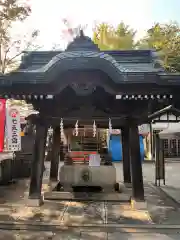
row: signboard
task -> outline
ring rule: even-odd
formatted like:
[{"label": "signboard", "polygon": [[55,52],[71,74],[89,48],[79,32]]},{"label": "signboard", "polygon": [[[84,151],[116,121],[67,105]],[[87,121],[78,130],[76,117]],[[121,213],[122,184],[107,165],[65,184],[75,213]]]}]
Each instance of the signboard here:
[{"label": "signboard", "polygon": [[[150,131],[150,125],[148,124],[142,124],[144,125],[138,126],[139,132],[139,134],[145,135],[149,135],[148,134]],[[119,129],[112,129],[111,132],[111,134],[116,135],[117,135],[121,134],[121,130]]]},{"label": "signboard", "polygon": [[99,167],[101,162],[101,159],[99,154],[90,154],[89,157],[89,166],[95,167]]},{"label": "signboard", "polygon": [[21,134],[20,117],[20,112],[15,108],[9,108],[8,110],[7,108],[6,118],[6,122],[7,140],[7,150],[10,151],[20,151],[21,149]]},{"label": "signboard", "polygon": [[2,152],[4,148],[4,143],[5,127],[5,123],[6,107],[6,100],[4,99],[0,99],[0,152]]}]

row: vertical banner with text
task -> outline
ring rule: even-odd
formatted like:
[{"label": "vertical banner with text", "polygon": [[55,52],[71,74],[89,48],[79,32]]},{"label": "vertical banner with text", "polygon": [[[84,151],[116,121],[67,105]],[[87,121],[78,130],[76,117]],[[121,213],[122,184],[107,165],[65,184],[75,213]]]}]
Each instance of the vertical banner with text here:
[{"label": "vertical banner with text", "polygon": [[5,125],[6,109],[6,100],[4,99],[0,99],[0,151],[1,153],[4,149],[4,141],[5,129]]},{"label": "vertical banner with text", "polygon": [[20,112],[15,108],[8,108],[6,112],[6,122],[7,140],[7,147],[8,151],[20,151],[21,149],[21,134],[20,117]]}]

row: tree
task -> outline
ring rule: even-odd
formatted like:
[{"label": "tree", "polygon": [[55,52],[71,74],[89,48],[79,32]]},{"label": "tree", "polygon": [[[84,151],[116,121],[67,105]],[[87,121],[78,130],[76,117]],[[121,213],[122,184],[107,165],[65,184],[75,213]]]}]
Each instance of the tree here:
[{"label": "tree", "polygon": [[73,25],[69,19],[65,18],[63,20],[62,18],[63,24],[64,24],[66,29],[63,31],[62,32],[62,37],[68,40],[68,42],[73,40],[73,38],[74,38],[79,34],[80,30],[86,30],[84,29],[88,26],[86,25],[79,24],[75,26],[73,26]]},{"label": "tree", "polygon": [[3,74],[13,68],[17,62],[18,57],[21,55],[24,50],[27,50],[33,46],[35,45],[33,43],[39,32],[36,30],[32,32],[30,38],[26,36],[22,36],[18,39],[15,39],[12,35],[12,30],[14,26],[14,23],[21,22],[23,22],[31,13],[31,9],[30,7],[25,0],[22,4],[19,0],[1,0],[0,3],[0,10],[1,8],[0,17],[0,73]]},{"label": "tree", "polygon": [[127,25],[126,25],[122,22],[117,26],[117,30],[116,28],[115,33],[117,37],[117,49],[123,50],[123,49],[125,50],[130,49],[134,49],[136,46],[135,40],[134,40],[136,33],[137,32],[132,29]]},{"label": "tree", "polygon": [[111,26],[105,23],[101,23],[101,24],[95,26],[93,33],[93,40],[95,44],[97,44],[101,51],[102,50],[110,50],[112,47],[113,42],[111,37],[113,32],[112,30],[113,30]]},{"label": "tree", "polygon": [[146,35],[143,39],[139,41],[139,45],[138,43],[140,49],[155,49],[158,53],[158,54],[162,61],[166,70],[173,72],[180,71],[180,27],[177,23],[173,23],[165,24],[156,23],[153,27],[148,30]]},{"label": "tree", "polygon": [[132,49],[136,47],[136,45],[134,39],[136,32],[127,25],[125,25],[122,21],[116,28],[106,23],[102,23],[96,26],[93,32],[93,40],[98,46],[101,50],[121,50]]}]

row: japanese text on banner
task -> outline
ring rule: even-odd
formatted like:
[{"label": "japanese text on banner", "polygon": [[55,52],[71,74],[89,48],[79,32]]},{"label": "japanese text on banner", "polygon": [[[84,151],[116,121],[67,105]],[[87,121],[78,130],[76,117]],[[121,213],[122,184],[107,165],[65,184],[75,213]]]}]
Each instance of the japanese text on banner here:
[{"label": "japanese text on banner", "polygon": [[7,110],[6,124],[7,132],[7,147],[9,151],[20,151],[21,149],[21,134],[20,118],[20,114],[18,110],[14,108],[11,108]]}]

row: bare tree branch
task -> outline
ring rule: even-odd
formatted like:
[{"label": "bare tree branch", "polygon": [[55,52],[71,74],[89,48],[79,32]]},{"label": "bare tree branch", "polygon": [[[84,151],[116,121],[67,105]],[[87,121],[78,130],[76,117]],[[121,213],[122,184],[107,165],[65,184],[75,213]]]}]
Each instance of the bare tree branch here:
[{"label": "bare tree branch", "polygon": [[30,15],[31,11],[31,9],[29,5],[27,0],[23,0],[23,2],[18,0],[0,0],[0,10],[1,8],[0,15],[0,69],[1,73],[5,73],[5,72],[10,66],[11,65],[15,63],[23,52],[23,51],[28,50],[32,48],[38,49],[33,44],[37,37],[39,33],[37,30],[32,32],[31,37],[27,42],[23,40],[23,41],[20,39],[26,39],[27,37],[28,36],[21,37],[15,41],[11,33],[11,30],[13,26],[13,23],[18,22],[22,22]]}]

